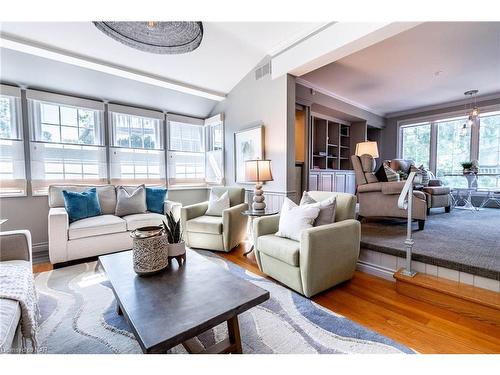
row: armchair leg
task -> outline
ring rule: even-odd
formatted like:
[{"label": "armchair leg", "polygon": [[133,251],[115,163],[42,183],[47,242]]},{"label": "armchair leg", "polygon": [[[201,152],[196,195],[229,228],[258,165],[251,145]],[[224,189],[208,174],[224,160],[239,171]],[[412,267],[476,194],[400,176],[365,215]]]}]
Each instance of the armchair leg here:
[{"label": "armchair leg", "polygon": [[445,206],[445,211],[446,213],[450,213],[451,211],[451,206],[447,206],[446,208]]},{"label": "armchair leg", "polygon": [[425,224],[425,220],[418,220],[418,224],[419,230],[424,230]]}]

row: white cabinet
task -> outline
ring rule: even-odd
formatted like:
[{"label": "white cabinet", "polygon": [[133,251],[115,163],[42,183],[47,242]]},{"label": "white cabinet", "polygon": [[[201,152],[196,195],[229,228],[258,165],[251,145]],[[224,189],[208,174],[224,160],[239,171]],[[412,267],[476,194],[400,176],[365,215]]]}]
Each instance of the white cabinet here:
[{"label": "white cabinet", "polygon": [[316,190],[320,191],[341,192],[345,192],[353,194],[355,193],[355,178],[354,171],[350,170],[311,170],[309,176],[309,190],[312,191]]}]

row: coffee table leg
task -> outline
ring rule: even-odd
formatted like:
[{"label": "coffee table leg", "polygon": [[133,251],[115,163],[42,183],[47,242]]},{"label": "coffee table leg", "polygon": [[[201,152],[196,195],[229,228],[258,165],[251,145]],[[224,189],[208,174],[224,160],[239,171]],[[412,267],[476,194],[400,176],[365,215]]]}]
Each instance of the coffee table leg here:
[{"label": "coffee table leg", "polygon": [[116,311],[118,315],[123,315],[123,313],[120,306],[118,302],[116,302]]},{"label": "coffee table leg", "polygon": [[241,339],[238,320],[238,316],[237,315],[232,318],[231,318],[227,321],[229,338],[231,344],[234,344],[235,347],[233,353],[240,354],[242,353]]}]

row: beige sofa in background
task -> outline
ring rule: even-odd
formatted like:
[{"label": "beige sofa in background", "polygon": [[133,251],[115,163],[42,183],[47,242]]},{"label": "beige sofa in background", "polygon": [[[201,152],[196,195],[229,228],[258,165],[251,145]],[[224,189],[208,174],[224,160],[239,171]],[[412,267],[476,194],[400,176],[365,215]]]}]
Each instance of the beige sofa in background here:
[{"label": "beige sofa in background", "polygon": [[[356,180],[357,194],[359,206],[359,218],[368,217],[378,217],[407,218],[407,211],[399,208],[398,203],[399,195],[404,187],[405,181],[389,182],[379,182],[374,174],[375,167],[376,163],[372,156],[368,155],[357,156],[353,155],[351,158]],[[418,221],[419,229],[423,230],[427,216],[427,199],[425,193],[420,191],[414,191],[413,208],[413,218]]]},{"label": "beige sofa in background", "polygon": [[[21,308],[19,302],[11,299],[6,299],[0,298],[0,353],[10,353],[19,354],[22,347],[22,338],[20,321],[21,315]],[[15,231],[0,232],[0,262],[19,264],[32,270],[32,245],[30,232],[26,230],[17,230]]]},{"label": "beige sofa in background", "polygon": [[230,208],[223,211],[222,216],[211,216],[205,215],[208,208],[208,202],[204,202],[188,206],[182,207],[181,212],[181,223],[184,239],[188,247],[228,252],[245,240],[247,227],[247,217],[241,214],[243,211],[248,210],[248,205],[245,201],[245,189],[237,187],[213,187],[212,190],[219,198],[227,190],[230,201]]},{"label": "beige sofa in background", "polygon": [[321,201],[333,196],[337,196],[337,203],[335,215],[335,223],[311,228],[302,231],[300,242],[276,236],[279,223],[279,215],[258,218],[254,220],[253,227],[255,254],[259,268],[263,272],[301,294],[310,297],[347,280],[351,279],[355,270],[360,250],[360,224],[355,218],[356,197],[350,194],[314,191],[310,191],[310,196],[317,201]]},{"label": "beige sofa in background", "polygon": [[[116,204],[116,190],[114,185],[102,185],[98,186],[84,185],[51,185],[49,188],[48,201],[50,209],[48,219],[49,255],[51,263],[55,265],[74,260],[125,250],[132,249],[132,240],[129,232],[143,226],[160,225],[165,215],[147,212],[119,217],[114,215]],[[70,223],[68,214],[64,206],[63,190],[82,192],[92,187],[96,187],[102,215],[83,219]],[[175,217],[179,220],[181,204],[166,200],[164,204],[164,213],[172,211]]]}]

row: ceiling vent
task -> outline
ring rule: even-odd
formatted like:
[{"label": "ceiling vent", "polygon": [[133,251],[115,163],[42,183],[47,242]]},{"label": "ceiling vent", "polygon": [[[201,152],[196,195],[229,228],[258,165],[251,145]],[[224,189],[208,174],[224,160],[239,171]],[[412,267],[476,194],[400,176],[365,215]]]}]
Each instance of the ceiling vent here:
[{"label": "ceiling vent", "polygon": [[271,72],[271,63],[269,62],[259,67],[255,70],[255,79],[258,80],[270,74]]}]

